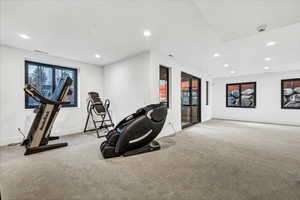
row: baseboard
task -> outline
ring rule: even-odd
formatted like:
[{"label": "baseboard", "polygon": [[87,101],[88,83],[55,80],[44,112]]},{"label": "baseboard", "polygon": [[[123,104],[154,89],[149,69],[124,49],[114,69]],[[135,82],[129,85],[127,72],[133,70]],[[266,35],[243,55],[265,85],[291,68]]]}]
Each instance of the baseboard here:
[{"label": "baseboard", "polygon": [[5,138],[1,137],[0,140],[0,146],[5,146],[16,143],[19,143],[23,141],[23,137],[21,136],[18,136],[14,137],[7,137]]},{"label": "baseboard", "polygon": [[265,124],[276,125],[287,126],[300,127],[300,123],[298,126],[298,124],[282,123],[273,122],[269,122],[263,121],[265,122],[260,121],[256,121],[244,120],[228,119],[224,118],[212,118],[213,120],[217,120],[232,121],[241,122],[256,123]]}]

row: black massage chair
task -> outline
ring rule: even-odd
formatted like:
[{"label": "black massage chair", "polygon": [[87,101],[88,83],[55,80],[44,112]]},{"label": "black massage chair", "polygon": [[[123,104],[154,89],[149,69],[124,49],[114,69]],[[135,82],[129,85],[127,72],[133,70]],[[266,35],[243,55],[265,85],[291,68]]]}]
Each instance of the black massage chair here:
[{"label": "black massage chair", "polygon": [[162,129],[166,119],[167,115],[167,107],[162,104],[152,104],[137,110],[135,113],[127,117],[121,121],[119,123],[116,127],[107,134],[106,139],[108,139],[101,144],[100,149],[104,158],[108,158],[120,156],[127,156],[158,150],[161,148],[158,142],[154,140]]}]

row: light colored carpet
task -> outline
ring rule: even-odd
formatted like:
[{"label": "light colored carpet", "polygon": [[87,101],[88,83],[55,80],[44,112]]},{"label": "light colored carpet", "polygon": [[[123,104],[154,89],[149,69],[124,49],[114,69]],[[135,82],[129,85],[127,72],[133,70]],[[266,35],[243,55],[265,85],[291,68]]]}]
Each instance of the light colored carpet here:
[{"label": "light colored carpet", "polygon": [[102,140],[96,139],[94,135],[75,135],[64,137],[60,140],[69,141],[68,147],[23,157],[24,149],[20,147],[10,147],[0,148],[1,163],[0,168],[0,186],[3,200],[86,200],[143,200],[147,199],[156,200],[160,199],[203,200],[300,200],[300,127],[293,127],[229,121],[213,120],[187,129],[173,137],[167,137],[159,139],[163,150],[129,157],[123,157],[104,160],[99,151],[99,146]]}]

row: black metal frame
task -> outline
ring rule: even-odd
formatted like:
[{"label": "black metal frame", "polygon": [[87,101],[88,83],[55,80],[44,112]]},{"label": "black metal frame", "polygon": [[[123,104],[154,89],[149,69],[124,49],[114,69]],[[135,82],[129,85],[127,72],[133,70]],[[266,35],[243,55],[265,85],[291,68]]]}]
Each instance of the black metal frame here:
[{"label": "black metal frame", "polygon": [[[192,85],[192,79],[198,79],[198,85],[199,83],[198,88],[199,88],[198,95],[198,103],[199,107],[198,111],[199,121],[195,122],[192,122],[186,125],[182,126],[182,129],[189,127],[202,122],[202,118],[201,113],[202,109],[201,100],[201,85],[202,81],[201,78],[199,78],[190,74],[183,72],[181,72],[181,79],[183,75],[191,77],[190,78],[190,88],[189,90],[191,93],[192,89],[191,91]],[[192,95],[190,95],[190,97],[189,101],[192,102]],[[192,119],[192,111],[191,113],[191,121]],[[182,104],[181,102],[181,106],[182,108]]]},{"label": "black metal frame", "polygon": [[68,146],[68,143],[58,143],[56,144],[49,144],[37,147],[30,148],[26,148],[24,155],[29,155],[41,152],[44,152],[45,151],[54,149]]},{"label": "black metal frame", "polygon": [[[169,75],[170,71],[169,73],[170,68],[162,65],[159,65],[159,76],[160,77],[161,70],[161,68],[162,68],[166,69],[167,73],[167,106],[169,109],[170,103],[169,104],[170,100],[169,102],[170,97],[169,99],[170,95],[170,87],[169,89],[170,83],[169,84],[170,80],[170,76]],[[159,78],[159,80],[161,79]]]},{"label": "black metal frame", "polygon": [[300,78],[295,78],[293,79],[285,79],[281,80],[281,109],[300,109],[300,107],[284,107],[284,82],[287,81],[300,81]]},{"label": "black metal frame", "polygon": [[[242,82],[240,83],[234,83],[226,84],[226,107],[233,108],[256,108],[257,95],[256,90],[257,86],[256,88],[256,82]],[[254,106],[242,106],[241,99],[242,99],[242,95],[241,91],[242,85],[247,85],[249,84],[254,84]],[[239,102],[239,106],[232,106],[228,105],[228,87],[233,85],[238,85],[239,87],[239,97],[240,101]]]},{"label": "black metal frame", "polygon": [[[78,105],[78,70],[75,68],[65,67],[49,64],[42,63],[25,60],[25,84],[28,84],[28,65],[31,64],[38,65],[42,65],[44,66],[52,69],[52,86],[53,84],[52,92],[54,91],[56,87],[55,78],[55,69],[66,70],[73,71],[74,73],[74,79],[76,80],[73,80],[74,86],[74,104],[66,104],[61,106],[64,107],[77,107]],[[30,106],[29,103],[29,97],[26,93],[25,96],[25,109],[31,109],[36,108],[39,106]]]},{"label": "black metal frame", "polygon": [[[95,120],[94,115],[95,113],[95,115],[99,116],[94,112],[94,105],[93,106],[91,101],[88,102],[87,109],[88,114],[85,125],[83,133],[85,133],[91,131],[96,131],[97,137],[98,138],[104,137],[107,135],[101,135],[100,137],[99,130],[104,129],[106,129],[108,134],[109,130],[109,127],[114,127],[114,124],[111,117],[110,112],[108,108],[110,104],[110,101],[107,99],[103,105],[105,109],[105,114],[101,115],[99,115],[101,118],[101,120]],[[93,122],[94,128],[90,129],[88,129],[88,125],[90,118],[91,118]],[[97,123],[100,123],[100,126],[97,126]],[[106,116],[108,116],[108,119],[106,119]],[[93,115],[93,111],[94,113]]]},{"label": "black metal frame", "polygon": [[206,105],[209,105],[209,81],[206,81]]}]

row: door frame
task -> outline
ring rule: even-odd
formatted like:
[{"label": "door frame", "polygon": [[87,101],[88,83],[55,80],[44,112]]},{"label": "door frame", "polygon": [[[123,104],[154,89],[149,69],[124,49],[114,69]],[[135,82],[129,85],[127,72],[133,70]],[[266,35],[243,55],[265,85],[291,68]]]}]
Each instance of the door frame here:
[{"label": "door frame", "polygon": [[[202,122],[202,107],[201,103],[202,91],[202,82],[201,78],[195,76],[185,72],[181,71],[180,88],[180,95],[181,93],[181,83],[182,77],[183,75],[188,76],[192,79],[191,80],[194,78],[199,80],[198,90],[198,103],[199,107],[198,111],[199,121],[197,122],[193,122],[189,123],[189,124],[183,126],[181,125],[182,129],[189,127]],[[181,110],[181,122],[182,124],[182,99],[180,104]],[[192,84],[192,80],[190,83],[190,92],[191,90]],[[192,102],[192,95],[190,95],[190,102]],[[192,113],[191,111],[191,117],[192,115]],[[191,118],[191,122],[192,121],[192,117]]]}]

